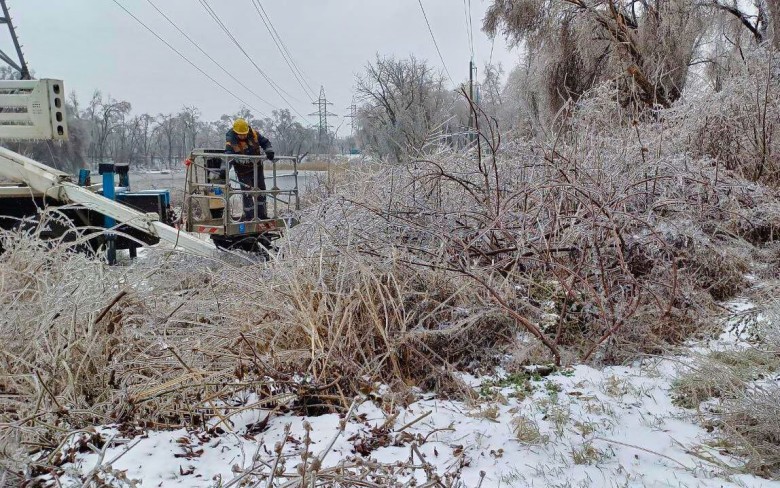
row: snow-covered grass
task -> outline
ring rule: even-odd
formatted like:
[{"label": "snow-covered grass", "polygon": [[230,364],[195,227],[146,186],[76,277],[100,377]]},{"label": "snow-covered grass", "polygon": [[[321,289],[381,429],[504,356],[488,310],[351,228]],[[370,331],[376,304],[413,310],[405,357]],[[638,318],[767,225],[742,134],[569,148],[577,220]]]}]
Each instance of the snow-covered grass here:
[{"label": "snow-covered grass", "polygon": [[[85,473],[93,473],[97,480],[120,476],[143,481],[143,486],[188,487],[234,486],[239,478],[249,486],[299,486],[303,464],[315,457],[322,462],[318,470],[306,469],[307,475],[328,486],[355,486],[348,479],[364,478],[368,486],[404,486],[412,478],[421,486],[438,479],[440,486],[484,487],[591,486],[770,487],[780,484],[744,474],[738,460],[707,444],[710,434],[695,423],[694,412],[675,406],[670,389],[680,363],[675,358],[650,360],[625,367],[609,367],[599,370],[580,365],[543,378],[531,375],[467,378],[481,396],[474,404],[430,398],[391,408],[389,398],[363,399],[340,431],[344,417],[333,414],[307,418],[252,409],[233,419],[230,432],[218,434],[196,430],[149,432],[135,438],[111,428],[97,429],[103,439],[113,439],[114,445],[92,452],[78,453],[60,480],[63,486],[79,486]],[[270,482],[271,467],[277,466],[274,484]]]},{"label": "snow-covered grass", "polygon": [[[780,416],[780,336],[778,327],[777,302],[773,300],[762,308],[746,301],[730,304],[730,316],[726,323],[726,329],[718,340],[695,352],[673,386],[678,403],[697,411],[701,423],[714,433],[710,442],[723,451],[742,456],[745,462],[744,469],[763,476],[776,478],[780,472],[780,453],[778,447]],[[761,283],[758,288],[774,288],[775,283]]]}]

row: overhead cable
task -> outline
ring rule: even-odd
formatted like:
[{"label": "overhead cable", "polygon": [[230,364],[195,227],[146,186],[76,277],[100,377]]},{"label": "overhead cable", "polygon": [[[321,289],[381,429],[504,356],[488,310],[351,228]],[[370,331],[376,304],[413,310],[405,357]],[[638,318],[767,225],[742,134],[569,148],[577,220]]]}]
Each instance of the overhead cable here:
[{"label": "overhead cable", "polygon": [[271,20],[259,0],[251,0],[254,7],[265,27],[275,44],[278,50],[282,56],[296,80],[303,90],[306,95],[313,99],[317,97],[314,91],[305,79],[300,69],[295,62],[275,28]]},{"label": "overhead cable", "polygon": [[148,3],[161,15],[183,36],[204,55],[227,75],[246,90],[260,100],[273,108],[280,108],[275,105],[264,98],[257,93],[240,80],[209,54],[194,40],[185,32],[167,15],[152,2],[152,0],[147,0]]},{"label": "overhead cable", "polygon": [[223,22],[209,4],[207,0],[198,0],[207,12],[232,42],[242,53],[282,99],[293,111],[303,119],[307,118],[296,110],[292,103],[284,96],[286,95],[291,98],[295,98],[275,83],[273,79],[263,70],[259,66],[246,51],[241,44]]},{"label": "overhead cable", "polygon": [[180,57],[202,74],[227,93],[234,97],[236,100],[260,114],[267,117],[267,114],[254,107],[230,90],[198,66],[168,42],[121,4],[118,0],[111,0],[117,5],[127,14],[172,50]]},{"label": "overhead cable", "polygon": [[432,39],[437,52],[445,71],[452,84],[455,85],[455,83],[448,69],[441,52],[432,29],[425,10],[423,5],[422,0],[418,0],[419,5],[420,7],[429,32]]}]

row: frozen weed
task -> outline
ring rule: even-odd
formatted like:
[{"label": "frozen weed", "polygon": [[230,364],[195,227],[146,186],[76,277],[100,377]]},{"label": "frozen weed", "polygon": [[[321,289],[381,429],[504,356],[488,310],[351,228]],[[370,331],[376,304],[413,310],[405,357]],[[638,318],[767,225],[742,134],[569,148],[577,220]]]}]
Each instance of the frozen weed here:
[{"label": "frozen weed", "polygon": [[497,422],[500,415],[500,406],[493,404],[491,405],[485,405],[476,410],[470,412],[469,416],[476,418],[480,418],[494,422]]},{"label": "frozen weed", "polygon": [[685,408],[697,408],[701,403],[713,398],[729,398],[741,393],[747,386],[749,382],[761,379],[780,370],[780,357],[774,352],[751,347],[746,347],[739,350],[716,351],[700,358],[692,364],[689,370],[677,378],[673,385],[675,403]]},{"label": "frozen weed", "polygon": [[743,345],[727,350],[716,351],[696,359],[684,374],[680,375],[674,384],[675,402],[686,408],[701,408],[705,413],[703,422],[708,431],[713,432],[713,439],[708,442],[723,452],[742,456],[746,471],[762,476],[776,478],[780,472],[780,406],[780,388],[777,383],[780,367],[780,355],[777,348],[778,326],[775,301],[767,309],[770,320],[757,325],[757,335],[768,338],[755,345]]},{"label": "frozen weed", "polygon": [[612,397],[621,397],[632,392],[633,387],[628,380],[619,377],[615,375],[612,375],[602,382],[600,386],[601,390],[606,394]]},{"label": "frozen weed", "polygon": [[573,423],[577,432],[584,436],[586,436],[595,432],[601,427],[598,423],[594,422],[585,421],[585,422],[577,421]]},{"label": "frozen weed", "polygon": [[592,442],[586,442],[577,447],[572,447],[571,452],[574,464],[579,465],[592,465],[597,463],[604,457],[604,453],[593,446]]},{"label": "frozen weed", "polygon": [[545,434],[541,433],[538,423],[531,419],[521,415],[517,415],[512,418],[511,423],[513,431],[518,441],[525,444],[537,445],[538,444],[545,444],[549,441],[549,437]]},{"label": "frozen weed", "polygon": [[563,438],[567,427],[573,422],[571,409],[568,405],[564,406],[560,405],[552,405],[547,412],[545,419],[552,424],[554,432],[558,438]]}]

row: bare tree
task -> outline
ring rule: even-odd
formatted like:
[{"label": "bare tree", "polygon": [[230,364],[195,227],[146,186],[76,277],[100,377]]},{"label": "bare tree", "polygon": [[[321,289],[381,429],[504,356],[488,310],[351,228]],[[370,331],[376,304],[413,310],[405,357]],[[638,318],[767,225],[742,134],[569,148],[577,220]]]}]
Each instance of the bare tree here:
[{"label": "bare tree", "polygon": [[284,155],[293,155],[298,156],[304,151],[308,150],[316,144],[317,132],[313,129],[307,129],[297,121],[288,109],[274,110],[271,118],[264,120],[262,129],[265,131],[265,136],[271,139],[277,154]]},{"label": "bare tree", "polygon": [[151,162],[152,144],[152,135],[154,118],[148,114],[141,114],[135,118],[135,130],[137,135],[135,139],[138,149],[139,157],[143,165],[149,166]]},{"label": "bare tree", "polygon": [[166,163],[169,167],[173,164],[174,139],[176,135],[177,125],[177,121],[173,114],[159,114],[157,118],[159,122],[155,130],[157,131],[158,137],[158,145],[162,153],[163,147],[166,151],[167,157]]},{"label": "bare tree", "polygon": [[200,111],[195,107],[185,106],[179,114],[178,119],[181,126],[181,134],[180,134],[182,142],[180,155],[184,158],[195,145],[198,132],[201,126],[200,117]]},{"label": "bare tree", "polygon": [[443,77],[426,63],[413,57],[401,60],[390,57],[377,57],[376,61],[368,65],[364,74],[358,78],[356,91],[363,104],[359,111],[360,138],[363,146],[381,157],[389,157],[397,162],[402,162],[406,154],[423,151],[430,138],[440,132],[448,116],[448,108],[453,102],[453,95],[446,91]]},{"label": "bare tree", "polygon": [[94,161],[100,162],[104,161],[109,141],[109,137],[113,131],[123,126],[124,118],[131,110],[130,102],[113,100],[110,96],[104,101],[100,91],[95,91],[87,109],[86,114],[91,125],[92,140],[91,143],[91,154]]},{"label": "bare tree", "polygon": [[481,85],[481,107],[488,113],[497,116],[500,111],[502,104],[502,79],[504,72],[502,65],[494,65],[486,64],[483,71],[483,79]]}]

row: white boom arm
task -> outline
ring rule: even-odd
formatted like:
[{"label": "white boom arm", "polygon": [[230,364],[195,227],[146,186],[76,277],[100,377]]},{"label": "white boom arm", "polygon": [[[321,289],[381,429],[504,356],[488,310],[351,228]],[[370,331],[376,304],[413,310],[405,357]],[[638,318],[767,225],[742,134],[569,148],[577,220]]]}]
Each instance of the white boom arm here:
[{"label": "white boom arm", "polygon": [[117,221],[168,242],[181,249],[202,256],[209,257],[214,255],[216,249],[211,243],[199,239],[189,234],[159,222],[157,214],[146,214],[95,193],[72,182],[69,174],[54,169],[2,147],[0,147],[0,176],[26,184],[33,193],[42,194],[65,203],[75,203],[110,217]]},{"label": "white boom arm", "polygon": [[65,107],[65,95],[64,86],[62,80],[46,79],[40,80],[1,80],[0,85],[0,139],[27,140],[68,140],[68,131]]}]

